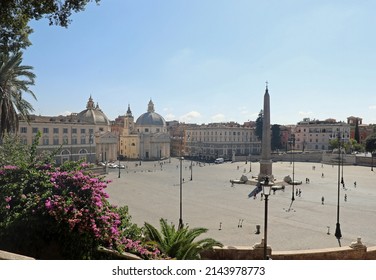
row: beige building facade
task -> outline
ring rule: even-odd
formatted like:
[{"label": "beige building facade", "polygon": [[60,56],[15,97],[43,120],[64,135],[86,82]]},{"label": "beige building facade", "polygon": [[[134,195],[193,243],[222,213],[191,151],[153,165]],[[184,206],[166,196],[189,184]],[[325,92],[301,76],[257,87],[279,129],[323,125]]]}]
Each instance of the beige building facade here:
[{"label": "beige building facade", "polygon": [[247,127],[234,123],[217,123],[219,124],[214,124],[186,127],[184,131],[184,152],[185,156],[189,156],[196,158],[208,160],[212,160],[216,158],[223,158],[227,160],[234,160],[236,156],[244,156],[259,155],[261,151],[261,143],[255,134],[255,131],[253,127]]},{"label": "beige building facade", "polygon": [[294,131],[295,137],[295,149],[304,151],[308,151],[329,150],[330,140],[336,139],[340,136],[342,142],[347,143],[350,139],[350,124],[342,122],[337,122],[333,119],[324,120],[326,121],[312,120],[307,118],[297,124]]},{"label": "beige building facade", "polygon": [[117,137],[110,132],[110,122],[98,105],[95,106],[91,96],[87,103],[86,109],[77,114],[77,112],[67,116],[40,116],[34,115],[30,116],[30,124],[24,120],[20,120],[18,134],[22,142],[31,146],[39,130],[41,136],[37,149],[39,153],[43,152],[56,153],[55,158],[57,165],[69,160],[84,160],[90,163],[95,163],[102,160],[115,160],[117,155]]}]

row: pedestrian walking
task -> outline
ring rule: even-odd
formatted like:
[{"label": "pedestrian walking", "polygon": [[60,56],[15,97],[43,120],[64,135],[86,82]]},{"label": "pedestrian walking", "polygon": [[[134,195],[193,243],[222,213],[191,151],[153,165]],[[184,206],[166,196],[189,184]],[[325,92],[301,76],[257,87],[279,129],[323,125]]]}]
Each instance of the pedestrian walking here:
[{"label": "pedestrian walking", "polygon": [[354,187],[356,188],[357,184],[356,180],[354,183]]},{"label": "pedestrian walking", "polygon": [[347,202],[347,194],[345,194],[344,199],[345,202]]},{"label": "pedestrian walking", "polygon": [[321,199],[322,205],[324,205],[324,197],[323,195]]}]

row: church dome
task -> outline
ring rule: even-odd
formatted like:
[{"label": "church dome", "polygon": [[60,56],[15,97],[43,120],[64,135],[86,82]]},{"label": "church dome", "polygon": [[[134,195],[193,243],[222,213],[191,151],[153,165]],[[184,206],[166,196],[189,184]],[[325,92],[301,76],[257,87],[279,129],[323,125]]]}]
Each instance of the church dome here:
[{"label": "church dome", "polygon": [[77,116],[80,122],[92,124],[97,125],[104,125],[109,126],[110,122],[106,115],[103,112],[99,107],[98,104],[95,108],[94,103],[92,97],[90,96],[89,100],[87,103],[87,109],[80,112]]},{"label": "church dome", "polygon": [[136,123],[136,125],[143,126],[165,126],[165,121],[163,117],[154,111],[154,105],[151,99],[148,105],[148,111],[140,116],[137,120]]}]

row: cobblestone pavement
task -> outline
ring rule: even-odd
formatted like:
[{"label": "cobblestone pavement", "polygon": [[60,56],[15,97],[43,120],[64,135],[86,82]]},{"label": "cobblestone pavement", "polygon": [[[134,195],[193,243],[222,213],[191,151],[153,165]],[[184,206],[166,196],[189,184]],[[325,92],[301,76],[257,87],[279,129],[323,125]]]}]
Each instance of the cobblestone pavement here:
[{"label": "cobblestone pavement", "polygon": [[[190,161],[183,161],[182,168],[184,181],[182,190],[183,222],[191,227],[204,227],[209,229],[207,236],[215,238],[228,246],[251,246],[261,241],[264,233],[264,219],[265,201],[261,200],[260,193],[255,199],[247,197],[255,186],[240,184],[231,185],[230,179],[239,179],[243,174],[249,177],[258,175],[259,163],[253,162],[250,169],[249,163],[241,162],[214,165],[193,163],[193,180],[191,181]],[[305,163],[295,162],[295,179],[304,182],[296,188],[301,190],[301,195],[296,196],[291,208],[292,186],[286,185],[285,191],[279,191],[269,196],[268,219],[268,243],[275,251],[286,250],[311,249],[338,247],[338,242],[334,235],[337,218],[338,167],[319,163]],[[142,162],[141,166],[136,166],[136,162],[126,162],[127,169],[122,169],[118,179],[118,170],[110,169],[107,178],[112,180],[107,189],[110,202],[119,206],[128,205],[132,220],[140,226],[146,221],[159,228],[159,218],[164,218],[178,226],[180,207],[180,176],[179,161],[173,158],[170,163],[166,160],[162,165],[158,162]],[[346,189],[340,188],[340,222],[342,234],[341,245],[348,246],[360,236],[365,246],[376,246],[376,174],[370,167],[344,166],[343,172]],[[292,176],[292,164],[288,162],[277,162],[273,164],[273,176],[278,180],[282,180],[287,175]],[[257,225],[261,225],[261,234],[255,234]],[[311,183],[305,182],[308,177]]]}]

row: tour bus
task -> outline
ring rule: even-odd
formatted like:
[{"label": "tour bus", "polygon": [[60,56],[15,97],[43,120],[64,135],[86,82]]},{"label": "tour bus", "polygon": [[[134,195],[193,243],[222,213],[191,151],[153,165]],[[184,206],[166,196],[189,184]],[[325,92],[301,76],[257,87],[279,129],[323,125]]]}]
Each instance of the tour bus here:
[{"label": "tour bus", "polygon": [[224,158],[218,158],[215,160],[215,164],[220,164],[224,162]]}]

